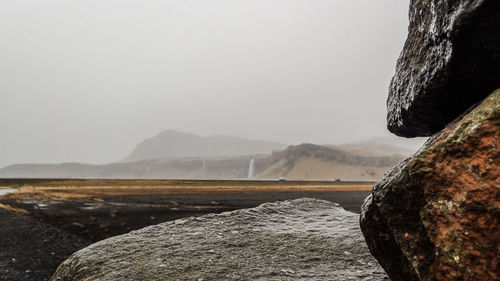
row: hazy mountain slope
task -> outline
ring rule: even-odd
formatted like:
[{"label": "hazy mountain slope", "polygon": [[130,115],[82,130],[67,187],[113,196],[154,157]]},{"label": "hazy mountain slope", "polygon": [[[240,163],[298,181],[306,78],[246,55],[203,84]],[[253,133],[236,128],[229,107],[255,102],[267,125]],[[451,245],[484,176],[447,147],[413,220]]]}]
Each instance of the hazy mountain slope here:
[{"label": "hazy mountain slope", "polygon": [[192,134],[180,132],[172,130],[166,130],[154,137],[143,141],[134,149],[130,156],[121,161],[128,162],[149,159],[192,157],[232,156],[259,154],[268,154],[275,150],[280,150],[286,148],[286,144],[255,140],[249,140],[237,137],[214,135],[215,136],[202,137]]},{"label": "hazy mountain slope", "polygon": [[371,153],[369,154],[377,153],[377,155],[384,155],[398,154],[406,156],[409,156],[416,152],[424,143],[428,138],[423,137],[415,138],[386,137],[385,137],[378,137],[358,142],[345,144],[337,146],[338,147],[348,150],[354,153],[364,153],[362,154]]},{"label": "hazy mountain slope", "polygon": [[347,150],[343,150],[334,146],[323,146],[311,144],[302,144],[295,146],[291,146],[286,150],[274,153],[273,156],[277,161],[273,161],[273,165],[257,176],[259,178],[273,178],[284,177],[288,179],[312,179],[331,180],[335,179],[350,180],[376,180],[386,172],[390,168],[403,159],[403,156],[395,154],[387,155],[380,155],[381,153],[374,152],[366,155],[359,153],[353,153]]},{"label": "hazy mountain slope", "polygon": [[327,146],[335,149],[339,149],[350,152],[354,154],[368,156],[386,156],[403,155],[408,156],[414,153],[416,151],[409,149],[395,146],[391,145],[379,144],[358,143],[354,144],[332,145],[327,145]]},{"label": "hazy mountain slope", "polygon": [[289,179],[313,179],[332,180],[338,178],[345,180],[374,180],[380,177],[383,173],[402,159],[401,155],[378,155],[381,153],[366,154],[354,153],[340,148],[308,144],[295,145],[284,150],[265,155],[228,156],[224,157],[193,157],[158,159],[154,159],[131,162],[123,162],[104,165],[94,165],[74,163],[50,164],[21,164],[9,166],[0,170],[0,177],[49,178],[145,178],[196,179],[245,179],[248,175],[251,160],[254,159],[254,179],[275,179],[281,177],[285,177]]},{"label": "hazy mountain slope", "polygon": [[105,178],[162,179],[242,179],[247,178],[250,160],[255,158],[256,173],[259,173],[271,165],[272,159],[267,155],[253,156],[217,157],[195,158],[156,159],[122,163],[116,163],[104,165],[95,165],[72,163],[50,164],[21,164],[11,165],[0,170],[0,177],[7,178]]}]

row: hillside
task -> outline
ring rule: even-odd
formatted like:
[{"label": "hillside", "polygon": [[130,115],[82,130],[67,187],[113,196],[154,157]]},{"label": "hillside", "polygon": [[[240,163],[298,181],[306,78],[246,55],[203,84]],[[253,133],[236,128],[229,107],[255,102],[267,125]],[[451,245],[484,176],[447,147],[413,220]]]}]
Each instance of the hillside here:
[{"label": "hillside", "polygon": [[193,157],[235,156],[258,154],[268,154],[276,150],[286,149],[286,144],[256,140],[250,140],[238,137],[217,135],[203,137],[193,134],[181,132],[173,130],[166,130],[154,137],[143,141],[132,151],[131,155],[125,158],[122,162],[129,162],[150,159]]},{"label": "hillside", "polygon": [[376,137],[370,139],[353,143],[344,144],[340,145],[341,148],[348,150],[354,153],[357,153],[373,155],[393,155],[397,154],[402,155],[409,156],[417,151],[424,143],[428,139],[423,137],[417,138],[404,138],[404,139],[396,137]]},{"label": "hillside", "polygon": [[288,179],[309,180],[315,179],[330,180],[339,178],[343,180],[375,180],[404,157],[397,155],[364,155],[339,148],[309,144],[303,144],[295,146],[291,146],[284,150],[268,154],[236,156],[167,158],[115,163],[104,165],[95,165],[75,163],[49,164],[19,164],[0,169],[0,177],[45,178],[138,178],[151,179],[155,178],[174,179],[244,179],[248,178],[251,160],[253,159],[253,179],[275,179],[283,176]]},{"label": "hillside", "polygon": [[284,177],[288,179],[312,179],[331,180],[335,179],[348,180],[376,180],[395,164],[402,160],[403,156],[397,154],[383,155],[374,151],[369,154],[356,153],[334,146],[323,146],[311,144],[300,144],[302,145],[292,146],[283,151],[273,153],[273,165],[256,176],[263,179],[270,178]]}]

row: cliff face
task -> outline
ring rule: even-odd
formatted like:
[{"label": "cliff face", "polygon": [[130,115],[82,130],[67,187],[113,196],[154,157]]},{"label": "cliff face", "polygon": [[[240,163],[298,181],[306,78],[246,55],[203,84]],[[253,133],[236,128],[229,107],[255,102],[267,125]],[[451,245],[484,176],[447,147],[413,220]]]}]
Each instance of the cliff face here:
[{"label": "cliff face", "polygon": [[452,124],[430,139],[416,155],[402,162],[376,184],[371,195],[365,202],[362,208],[361,226],[371,251],[393,280],[500,280],[500,274],[500,182],[500,90],[497,90],[471,112]]}]

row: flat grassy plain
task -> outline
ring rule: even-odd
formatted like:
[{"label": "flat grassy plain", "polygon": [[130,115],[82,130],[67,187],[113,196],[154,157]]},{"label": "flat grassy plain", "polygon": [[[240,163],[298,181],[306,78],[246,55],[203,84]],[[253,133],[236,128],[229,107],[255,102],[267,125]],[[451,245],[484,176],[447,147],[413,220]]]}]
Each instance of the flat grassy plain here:
[{"label": "flat grassy plain", "polygon": [[101,196],[154,195],[181,194],[243,193],[270,192],[329,192],[352,191],[369,191],[373,185],[373,182],[357,182],[353,181],[349,182],[331,181],[282,181],[210,180],[133,180],[121,179],[117,180],[85,179],[0,179],[0,188],[12,188],[17,189],[17,194],[27,194],[27,193],[44,195],[49,197],[72,198],[81,198]]},{"label": "flat grassy plain", "polygon": [[209,180],[133,180],[71,179],[0,179],[0,188],[17,190],[0,197],[0,208],[30,217],[74,235],[93,242],[147,226],[184,217],[201,215],[254,207],[266,202],[273,202],[306,197],[328,200],[339,204],[347,210],[358,213],[361,203],[371,190],[374,182],[310,181],[283,181]]}]

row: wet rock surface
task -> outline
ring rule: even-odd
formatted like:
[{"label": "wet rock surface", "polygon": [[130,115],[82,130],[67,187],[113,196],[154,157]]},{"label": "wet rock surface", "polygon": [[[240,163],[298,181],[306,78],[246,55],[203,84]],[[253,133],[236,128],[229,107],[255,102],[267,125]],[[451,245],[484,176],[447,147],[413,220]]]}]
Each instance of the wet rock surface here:
[{"label": "wet rock surface", "polygon": [[409,17],[409,34],[403,50],[398,61],[395,74],[391,82],[388,101],[388,129],[398,135],[407,137],[428,136],[439,131],[470,107],[487,96],[499,86],[500,76],[500,23],[500,1],[496,0],[412,0],[410,4]]},{"label": "wet rock surface", "polygon": [[393,280],[500,280],[500,180],[500,90],[496,90],[474,110],[448,126],[439,133],[431,138],[417,154],[401,163],[377,182],[372,192],[363,205],[361,215],[361,228],[366,238],[369,249]]},{"label": "wet rock surface", "polygon": [[357,215],[344,210],[338,204],[316,199],[297,199],[288,201],[264,204],[255,208],[182,219],[148,227],[96,243],[75,253],[59,267],[51,280],[388,280],[385,273],[369,253],[359,228]]}]

